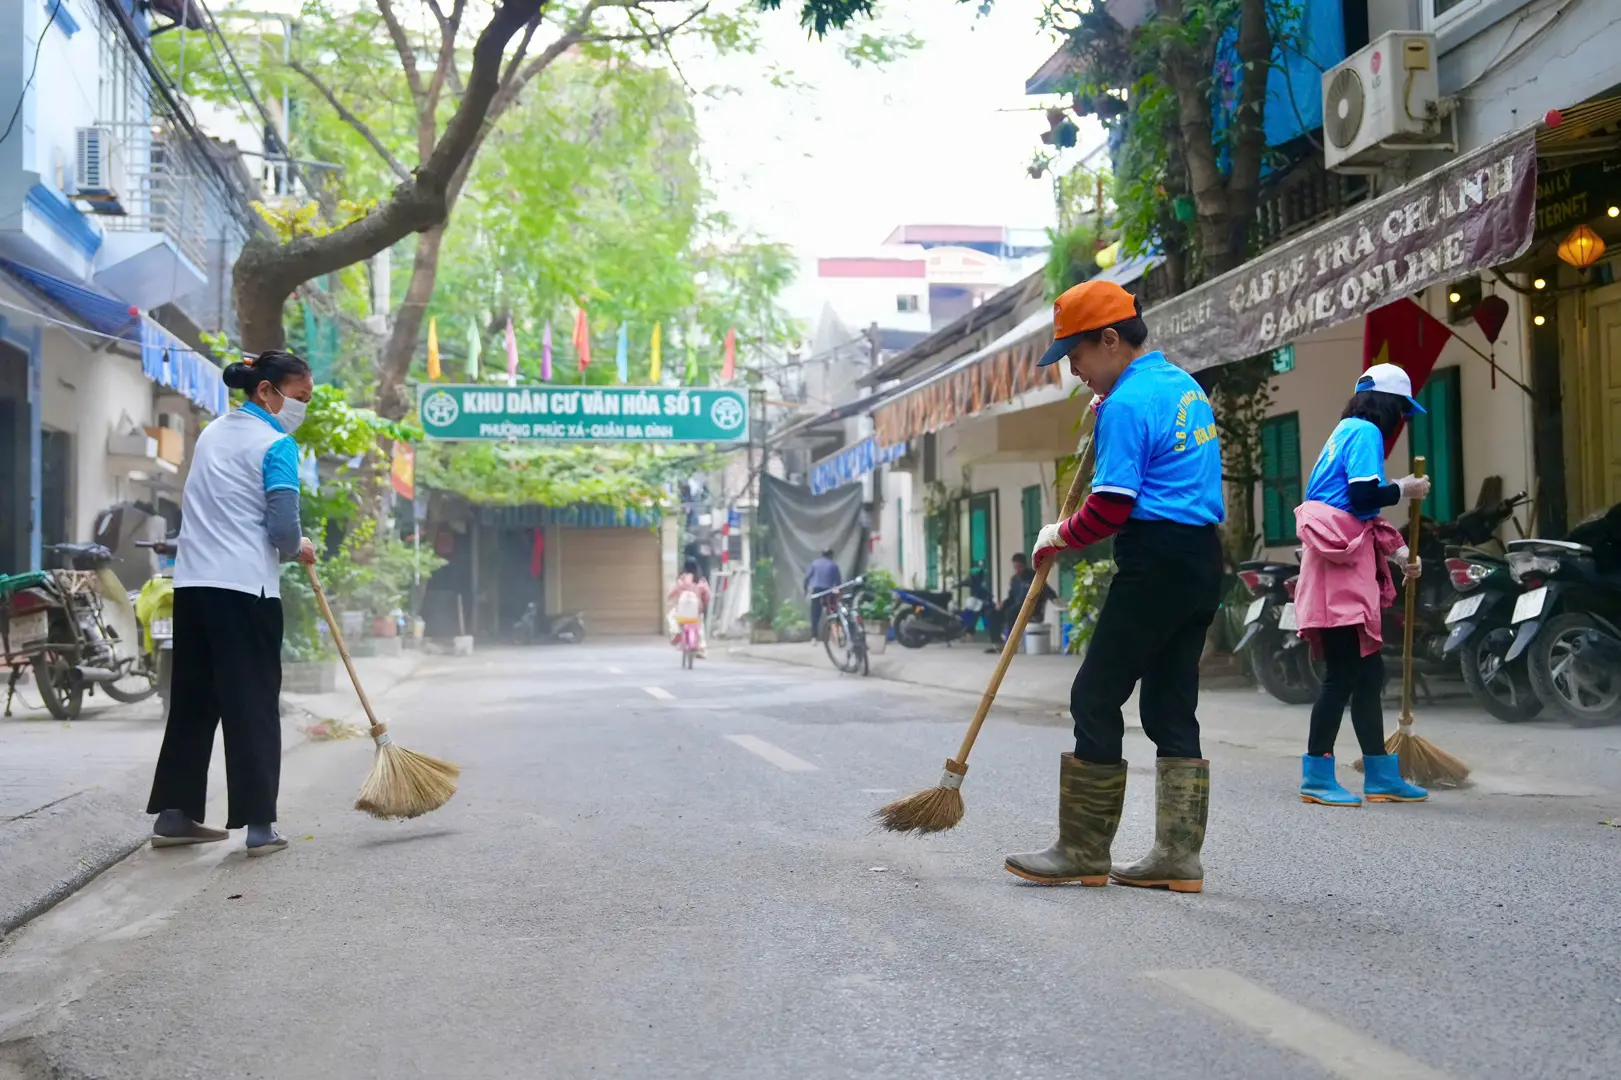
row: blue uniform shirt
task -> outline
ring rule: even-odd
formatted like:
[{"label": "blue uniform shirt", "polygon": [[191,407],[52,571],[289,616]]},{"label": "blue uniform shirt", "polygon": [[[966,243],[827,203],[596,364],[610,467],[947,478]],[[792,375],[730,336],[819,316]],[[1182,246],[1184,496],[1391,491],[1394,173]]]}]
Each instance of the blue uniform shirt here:
[{"label": "blue uniform shirt", "polygon": [[1125,495],[1136,499],[1131,518],[1143,520],[1166,520],[1192,525],[1216,524],[1224,520],[1221,456],[1214,415],[1207,396],[1189,374],[1169,362],[1159,351],[1144,354],[1126,368],[1099,408],[1095,431],[1096,459],[1093,492]]},{"label": "blue uniform shirt", "polygon": [[[265,453],[263,459],[264,488],[266,492],[289,489],[296,491],[300,489],[298,448],[292,436],[283,434],[281,438],[272,443]],[[283,430],[280,423],[269,412],[253,402],[247,402],[241,407],[243,411],[260,418],[268,425],[278,432]]]},{"label": "blue uniform shirt", "polygon": [[[1305,501],[1318,501],[1353,514],[1348,486],[1355,482],[1373,480],[1382,485],[1386,483],[1384,439],[1377,425],[1362,419],[1348,418],[1340,421],[1328,438],[1310,476],[1304,495]],[[1378,508],[1356,515],[1365,521],[1379,515]]]}]

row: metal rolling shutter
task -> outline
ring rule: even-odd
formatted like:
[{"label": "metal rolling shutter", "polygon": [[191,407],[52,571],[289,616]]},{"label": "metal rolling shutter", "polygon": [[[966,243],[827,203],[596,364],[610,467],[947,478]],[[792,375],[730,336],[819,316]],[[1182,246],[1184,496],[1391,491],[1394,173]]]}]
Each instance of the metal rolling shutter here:
[{"label": "metal rolling shutter", "polygon": [[649,634],[659,632],[664,616],[660,542],[658,533],[644,528],[561,528],[558,579],[564,611],[585,611],[588,634]]}]

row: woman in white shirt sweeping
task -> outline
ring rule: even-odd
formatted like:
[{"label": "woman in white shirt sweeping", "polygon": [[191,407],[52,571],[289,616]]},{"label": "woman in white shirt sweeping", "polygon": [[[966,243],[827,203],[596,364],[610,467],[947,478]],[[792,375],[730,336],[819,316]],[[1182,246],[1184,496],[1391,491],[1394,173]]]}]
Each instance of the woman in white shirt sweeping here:
[{"label": "woman in white shirt sweeping", "polygon": [[308,363],[291,352],[269,351],[224,369],[225,385],[246,392],[245,404],[208,425],[198,438],[183,495],[182,519],[174,577],[174,665],[170,709],[147,812],[155,815],[153,847],[220,841],[228,833],[204,825],[207,778],[216,724],[223,729],[228,796],[227,829],[247,827],[247,855],[263,857],[288,845],[274,830],[281,752],[279,704],[283,623],[279,591],[280,563],[294,559],[314,563],[314,545],[300,533],[298,449],[291,436],[302,421],[314,387]]}]

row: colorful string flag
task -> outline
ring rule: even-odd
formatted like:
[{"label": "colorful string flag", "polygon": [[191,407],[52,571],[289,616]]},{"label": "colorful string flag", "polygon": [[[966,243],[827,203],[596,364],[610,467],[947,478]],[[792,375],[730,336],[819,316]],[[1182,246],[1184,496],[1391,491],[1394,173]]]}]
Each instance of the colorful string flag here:
[{"label": "colorful string flag", "polygon": [[427,373],[430,380],[438,380],[441,376],[440,355],[437,335],[436,318],[430,317],[428,330],[427,351]]},{"label": "colorful string flag", "polygon": [[724,339],[723,362],[721,376],[722,382],[729,382],[734,378],[735,372],[736,338],[735,327],[729,327]]},{"label": "colorful string flag", "polygon": [[541,377],[543,381],[549,382],[552,378],[553,345],[552,336],[552,328],[549,320],[547,320],[543,331]]},{"label": "colorful string flag", "polygon": [[479,363],[482,347],[478,324],[478,316],[469,319],[468,327],[466,375],[470,381],[477,381],[479,377]]},{"label": "colorful string flag", "polygon": [[657,385],[661,379],[662,339],[661,324],[656,323],[653,329],[650,347],[650,359],[649,382]]},{"label": "colorful string flag", "polygon": [[616,354],[616,363],[619,382],[623,384],[628,383],[628,326],[621,322],[618,332]]},{"label": "colorful string flag", "polygon": [[586,312],[582,304],[577,310],[572,342],[578,356],[578,369],[583,375],[590,362],[590,339],[589,324]]},{"label": "colorful string flag", "polygon": [[505,333],[505,343],[507,358],[508,382],[510,386],[517,386],[518,358],[518,351],[513,322],[510,314],[506,320]]},{"label": "colorful string flag", "polygon": [[685,356],[685,370],[683,380],[688,386],[697,384],[699,374],[697,354],[691,331],[684,336]]}]

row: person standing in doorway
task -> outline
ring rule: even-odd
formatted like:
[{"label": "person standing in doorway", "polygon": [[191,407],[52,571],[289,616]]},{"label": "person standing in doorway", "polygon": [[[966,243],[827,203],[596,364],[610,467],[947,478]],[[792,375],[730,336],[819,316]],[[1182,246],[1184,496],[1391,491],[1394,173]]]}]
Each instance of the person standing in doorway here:
[{"label": "person standing in doorway", "polygon": [[315,562],[314,544],[300,533],[298,451],[292,435],[301,423],[314,389],[310,369],[301,357],[282,351],[269,351],[224,369],[225,385],[246,392],[245,404],[208,425],[198,438],[183,493],[182,519],[174,577],[174,665],[169,713],[147,810],[156,816],[151,844],[156,847],[220,841],[228,833],[204,825],[207,781],[216,725],[223,729],[228,799],[226,830],[247,827],[247,855],[264,856],[285,848],[288,842],[275,831],[281,750],[279,705],[283,619],[278,587],[281,561]]},{"label": "person standing in doorway", "polygon": [[[1200,656],[1220,599],[1224,560],[1217,527],[1224,515],[1221,456],[1211,404],[1194,379],[1149,346],[1139,303],[1117,284],[1093,281],[1069,289],[1055,302],[1054,343],[1040,362],[1043,366],[1067,357],[1071,369],[1098,397],[1094,436],[1096,462],[1090,496],[1071,518],[1042,528],[1033,554],[1038,567],[1062,549],[1085,547],[1118,532],[1114,547],[1117,570],[1071,692],[1076,751],[1062,757],[1058,841],[1046,850],[1007,856],[1006,869],[1034,883],[1128,884],[1194,892],[1202,890],[1202,852],[1209,800],[1209,762],[1202,758],[1197,713]],[[1110,848],[1121,816],[1126,784],[1122,707],[1140,681],[1141,728],[1157,746],[1156,837],[1148,857],[1130,865],[1111,865]]]},{"label": "person standing in doorway", "polygon": [[1365,371],[1311,472],[1303,504],[1296,509],[1297,529],[1303,548],[1295,599],[1299,634],[1325,662],[1326,673],[1312,713],[1307,750],[1302,759],[1301,799],[1306,802],[1332,806],[1358,806],[1363,801],[1336,781],[1334,747],[1348,702],[1365,769],[1363,796],[1370,801],[1423,801],[1428,791],[1401,778],[1395,755],[1385,753],[1381,696],[1385,678],[1380,611],[1394,602],[1396,591],[1387,558],[1400,563],[1409,586],[1419,577],[1420,563],[1412,557],[1399,531],[1381,516],[1382,509],[1405,500],[1423,500],[1430,490],[1430,480],[1410,475],[1387,483],[1384,459],[1405,418],[1423,410],[1413,398],[1408,373],[1394,364],[1378,364]]},{"label": "person standing in doorway", "polygon": [[[807,596],[830,589],[842,583],[843,579],[832,549],[825,549],[818,558],[813,561],[806,572],[803,585]],[[822,599],[809,600],[813,643],[820,643],[819,628],[824,603]]]}]

